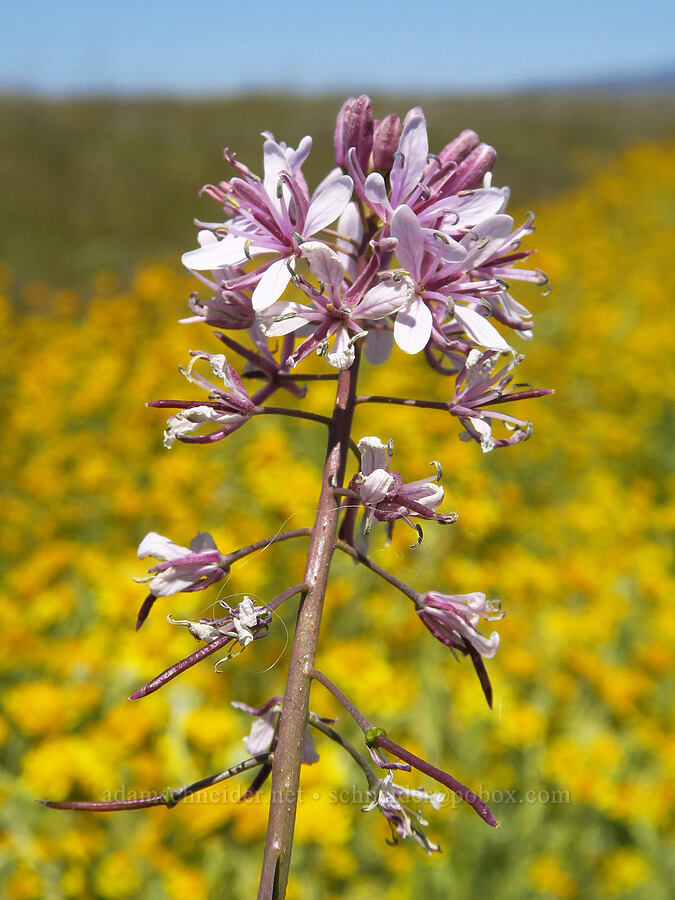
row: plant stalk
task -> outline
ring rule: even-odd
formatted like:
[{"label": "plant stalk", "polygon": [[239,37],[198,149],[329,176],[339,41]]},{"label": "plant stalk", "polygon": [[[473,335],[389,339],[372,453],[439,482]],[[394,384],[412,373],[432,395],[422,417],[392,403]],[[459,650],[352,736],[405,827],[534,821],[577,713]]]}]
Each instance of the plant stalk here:
[{"label": "plant stalk", "polygon": [[333,489],[343,487],[353,414],[355,408],[359,360],[358,346],[353,366],[339,373],[335,403],[330,428],[317,513],[311,534],[304,579],[307,590],[300,603],[274,755],[269,820],[258,896],[258,900],[284,900],[289,872],[300,775],[302,748],[309,712],[309,698],[324,598],[330,565],[337,542],[337,527],[340,510]]}]

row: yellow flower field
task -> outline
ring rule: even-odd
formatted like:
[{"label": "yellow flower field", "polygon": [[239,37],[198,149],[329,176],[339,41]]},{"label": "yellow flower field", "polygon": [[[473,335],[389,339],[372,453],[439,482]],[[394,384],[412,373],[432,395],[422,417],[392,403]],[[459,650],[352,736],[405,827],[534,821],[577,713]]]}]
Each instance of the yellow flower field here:
[{"label": "yellow flower field", "polygon": [[[524,402],[535,431],[529,443],[483,455],[477,444],[458,441],[458,424],[443,413],[372,406],[357,409],[356,433],[393,437],[404,477],[419,478],[433,458],[444,464],[447,510],[457,509],[460,521],[449,529],[427,527],[421,548],[408,551],[409,535],[400,528],[390,548],[376,532],[372,556],[417,587],[456,593],[478,590],[503,599],[500,651],[488,666],[495,690],[494,713],[488,710],[468,661],[459,664],[428,635],[407,602],[348,561],[337,559],[328,593],[318,664],[391,736],[437,763],[487,798],[502,827],[492,832],[467,808],[451,804],[429,815],[429,833],[445,853],[430,860],[414,846],[387,847],[388,827],[376,812],[364,814],[362,774],[334,745],[318,740],[321,763],[304,769],[290,896],[304,900],[388,898],[644,898],[664,900],[672,896],[675,747],[670,732],[675,629],[673,603],[673,419],[675,335],[671,321],[673,144],[637,145],[588,183],[537,211],[537,260],[555,287],[549,298],[526,290],[518,296],[535,311],[535,341],[523,347],[522,375],[538,387],[554,387],[556,396]],[[142,631],[133,631],[145,565],[134,556],[142,535],[153,529],[185,545],[199,528],[211,531],[223,551],[313,520],[324,435],[316,424],[257,417],[221,444],[162,448],[163,412],[144,408],[145,400],[194,395],[177,370],[191,348],[219,352],[207,329],[176,324],[194,283],[174,265],[145,263],[128,291],[120,291],[113,273],[101,272],[95,297],[85,306],[74,293],[29,284],[19,310],[0,299],[3,340],[3,442],[0,754],[0,893],[11,900],[97,898],[250,898],[255,892],[267,813],[266,796],[237,804],[246,777],[226,783],[174,808],[100,815],[45,810],[34,798],[83,799],[176,787],[241,760],[250,721],[230,700],[259,705],[283,690],[292,610],[275,619],[270,635],[216,673],[206,661],[145,700],[127,701],[134,689],[195,647],[190,636],[166,623],[166,614],[194,618],[219,598],[246,592],[267,600],[301,577],[304,543],[282,544],[236,565],[224,586],[159,600]],[[446,384],[416,359],[401,356],[385,371],[366,367],[362,382],[373,392],[441,399]],[[310,386],[312,409],[330,410],[332,385]],[[331,698],[315,685],[311,707],[321,714],[340,714]],[[13,273],[0,271],[5,289]]]}]

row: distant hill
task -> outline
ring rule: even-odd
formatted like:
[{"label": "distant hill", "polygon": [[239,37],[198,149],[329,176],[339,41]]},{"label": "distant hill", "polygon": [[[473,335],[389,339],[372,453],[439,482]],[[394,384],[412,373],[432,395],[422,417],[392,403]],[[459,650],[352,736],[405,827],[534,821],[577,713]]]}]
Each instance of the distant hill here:
[{"label": "distant hill", "polygon": [[555,92],[594,93],[666,93],[675,92],[675,66],[656,68],[648,71],[636,72],[619,72],[603,74],[593,78],[585,77],[577,81],[563,81],[539,82],[523,85],[521,89],[536,92],[551,91]]}]

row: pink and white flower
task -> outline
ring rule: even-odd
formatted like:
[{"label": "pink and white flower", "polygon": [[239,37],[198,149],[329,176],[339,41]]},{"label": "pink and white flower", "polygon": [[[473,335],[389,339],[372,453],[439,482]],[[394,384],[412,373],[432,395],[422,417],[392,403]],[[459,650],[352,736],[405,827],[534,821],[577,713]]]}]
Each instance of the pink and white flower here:
[{"label": "pink and white flower", "polygon": [[[236,708],[242,710],[255,718],[248,736],[243,739],[247,752],[253,757],[270,751],[275,737],[279,714],[281,710],[281,698],[275,697],[259,708],[252,707],[242,702],[234,701],[230,704]],[[310,765],[319,761],[319,756],[317,752],[313,738],[308,726],[305,730],[302,751],[302,764]],[[322,721],[328,722],[333,720],[326,719]]]},{"label": "pink and white flower", "polygon": [[202,590],[224,577],[230,571],[225,557],[218,549],[212,536],[207,532],[199,532],[186,548],[155,532],[150,532],[144,537],[139,546],[137,554],[139,559],[154,557],[161,561],[149,569],[147,577],[133,579],[140,583],[147,583],[151,592],[156,597],[170,596],[178,592]]},{"label": "pink and white flower", "polygon": [[[201,351],[190,351],[191,361],[186,370],[180,366],[180,371],[190,382],[198,385],[208,392],[209,398],[207,402],[193,401],[165,400],[149,402],[147,406],[159,408],[179,408],[179,412],[168,419],[164,434],[164,446],[170,450],[176,439],[189,443],[210,443],[221,439],[230,434],[246,423],[256,409],[255,404],[243,386],[236,370],[228,364],[224,354],[211,354]],[[223,381],[223,388],[193,370],[197,360],[207,359],[214,375]],[[204,435],[196,436],[192,433],[205,424],[216,425],[217,429]]]},{"label": "pink and white flower", "polygon": [[[389,326],[384,320],[408,304],[413,292],[412,280],[404,273],[383,273],[379,283],[370,287],[378,268],[383,248],[382,244],[373,244],[373,255],[361,274],[348,286],[345,280],[345,267],[339,254],[320,242],[310,241],[301,245],[300,252],[307,261],[312,274],[318,281],[320,290],[303,280],[298,280],[298,286],[310,297],[311,305],[295,302],[278,302],[267,309],[262,317],[262,327],[269,338],[292,333],[309,334],[286,362],[294,366],[314,350],[325,356],[328,363],[338,369],[349,369],[355,358],[354,341],[368,336],[368,357],[371,362],[379,361],[381,339],[374,348],[370,335],[389,331]],[[385,340],[385,354],[389,353],[390,345]],[[333,337],[332,347],[328,342]],[[392,240],[384,243],[393,245]]]},{"label": "pink and white flower", "polygon": [[[243,176],[206,190],[224,204],[226,212],[234,214],[228,223],[205,229],[199,234],[200,247],[183,255],[182,262],[188,269],[202,271],[242,265],[247,259],[272,253],[274,258],[262,264],[253,275],[247,274],[224,283],[227,289],[254,286],[251,305],[255,311],[264,310],[279,298],[290,282],[293,272],[291,262],[299,256],[301,244],[320,232],[338,219],[349,202],[352,192],[352,180],[339,169],[333,170],[321,183],[311,197],[300,169],[311,147],[311,138],[305,136],[296,151],[274,140],[270,134],[264,144],[264,175],[262,180],[236,162],[232,156],[225,157]],[[216,234],[225,234],[220,241]]]},{"label": "pink and white flower", "polygon": [[141,578],[134,578],[135,582],[148,584],[150,592],[142,605],[137,618],[136,631],[140,628],[147,617],[157,597],[167,597],[179,592],[189,592],[202,590],[217,582],[228,574],[230,569],[227,559],[218,549],[212,536],[207,532],[198,532],[188,548],[178,545],[169,539],[155,532],[150,532],[141,541],[137,553],[139,559],[153,557],[161,561],[148,570],[148,576]]},{"label": "pink and white flower", "polygon": [[[447,310],[465,333],[477,343],[493,349],[511,349],[504,339],[476,308],[486,308],[483,297],[500,289],[495,281],[482,278],[480,282],[467,279],[466,275],[475,268],[474,259],[478,259],[476,249],[467,243],[468,236],[459,243],[444,235],[438,241],[438,235],[422,227],[415,213],[407,206],[400,206],[393,215],[390,228],[392,236],[397,240],[397,258],[399,263],[410,275],[416,286],[415,296],[407,307],[397,314],[394,335],[396,342],[405,352],[413,354],[423,350],[431,339],[434,321],[431,308],[438,305],[442,311]],[[436,338],[442,340],[442,335],[436,330]],[[429,253],[430,246],[435,250]]]},{"label": "pink and white flower", "polygon": [[[468,354],[464,365],[457,377],[453,398],[448,407],[449,411],[460,419],[466,430],[459,438],[474,439],[480,443],[482,450],[486,453],[498,447],[509,446],[529,438],[533,427],[529,421],[519,419],[512,415],[494,410],[491,406],[550,394],[551,390],[533,389],[526,385],[512,385],[513,369],[525,358],[521,356],[514,357],[501,368],[496,367],[500,353],[472,349]],[[514,433],[509,438],[496,438],[493,434],[494,421],[502,423]],[[520,387],[524,390],[513,390]]]},{"label": "pink and white flower", "polygon": [[484,593],[478,592],[462,595],[447,595],[432,591],[424,595],[420,593],[416,604],[419,617],[434,637],[450,649],[453,653],[458,652],[471,658],[489,706],[492,707],[492,688],[482,658],[492,658],[496,654],[500,641],[498,632],[494,631],[487,638],[478,632],[477,626],[481,618],[490,622],[500,620],[504,615],[499,600],[487,601]]},{"label": "pink and white flower", "polygon": [[422,538],[421,526],[411,521],[411,517],[437,521],[443,525],[456,522],[457,514],[441,514],[434,512],[443,501],[444,491],[440,484],[441,474],[440,464],[435,461],[431,463],[436,469],[436,474],[410,483],[404,483],[399,473],[390,471],[390,464],[393,453],[392,441],[385,445],[378,437],[370,436],[361,439],[358,444],[361,460],[360,471],[350,480],[349,488],[355,492],[364,508],[362,535],[369,534],[375,521],[391,523],[400,518],[418,533],[418,544]]}]

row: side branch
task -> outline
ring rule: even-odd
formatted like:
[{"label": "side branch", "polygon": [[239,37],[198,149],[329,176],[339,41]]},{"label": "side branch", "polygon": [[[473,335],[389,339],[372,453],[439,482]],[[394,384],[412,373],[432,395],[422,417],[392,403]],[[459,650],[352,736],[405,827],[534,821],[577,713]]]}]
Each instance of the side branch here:
[{"label": "side branch", "polygon": [[229,566],[233,563],[257,551],[262,551],[273,544],[299,537],[309,536],[312,530],[308,528],[301,528],[278,533],[269,537],[257,541],[230,553],[225,555],[225,564]]},{"label": "side branch", "polygon": [[[316,381],[334,381],[338,379],[338,373],[311,373],[303,374],[279,373],[274,377],[280,382],[301,381],[305,382]],[[267,379],[266,373],[260,370],[244,371],[240,377],[254,379]]]},{"label": "side branch", "polygon": [[363,771],[368,783],[369,789],[374,792],[378,789],[379,780],[372,767],[367,760],[350,742],[324,722],[316,714],[310,713],[309,718],[309,724],[317,730],[322,733],[343,748],[352,758]]},{"label": "side branch", "polygon": [[498,827],[498,823],[489,809],[486,803],[467,787],[442,770],[424,760],[392,741],[385,735],[379,734],[373,738],[373,744],[391,753],[400,759],[408,763],[416,769],[434,779],[447,787],[469,804],[480,817],[491,827]]},{"label": "side branch", "polygon": [[[204,659],[231,644],[237,642],[236,634],[224,634],[213,639],[188,656],[169,667],[129,697],[130,700],[136,700],[151,694],[182,673]],[[301,583],[290,587],[278,595],[265,606],[272,611],[277,608],[284,602],[295,595],[307,591],[306,583]]]},{"label": "side branch", "polygon": [[124,801],[53,801],[37,800],[42,805],[53,809],[68,810],[76,810],[98,812],[108,812],[141,809],[161,805],[172,808],[185,798],[201,790],[205,789],[225,780],[266,763],[270,760],[270,753],[264,753],[250,758],[239,763],[224,771],[205,778],[186,786],[176,789],[168,788],[160,794]]},{"label": "side branch", "polygon": [[426,409],[433,409],[445,411],[450,411],[450,401],[436,401],[394,397],[379,395],[359,395],[356,399],[356,404],[373,403],[396,405]]},{"label": "side branch", "polygon": [[[279,415],[316,422],[327,426],[331,428],[333,424],[333,419],[311,412],[282,407],[260,406],[254,410],[253,415]],[[361,459],[356,443],[349,437],[346,438],[350,450],[353,452],[357,459]]]},{"label": "side branch", "polygon": [[338,540],[336,546],[342,552],[350,556],[355,560],[360,563],[401,592],[414,602],[416,601],[419,593],[386,570],[375,563],[368,557],[343,540]]}]

